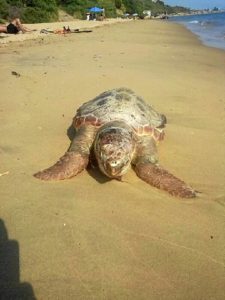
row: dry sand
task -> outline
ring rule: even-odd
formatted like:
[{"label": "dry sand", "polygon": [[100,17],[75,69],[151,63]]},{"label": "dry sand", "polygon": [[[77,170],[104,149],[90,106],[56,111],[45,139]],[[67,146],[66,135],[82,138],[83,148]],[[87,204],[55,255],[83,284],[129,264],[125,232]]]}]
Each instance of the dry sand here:
[{"label": "dry sand", "polygon": [[[47,39],[14,43],[0,49],[1,64],[0,81],[1,102],[0,113],[0,152],[1,158],[0,173],[5,173],[0,179],[0,219],[0,243],[4,246],[0,252],[0,260],[11,263],[0,263],[0,278],[13,285],[15,293],[23,293],[34,294],[37,299],[141,299],[222,300],[225,296],[225,260],[224,218],[225,214],[225,85],[225,51],[203,46],[196,37],[179,25],[158,21],[135,21],[94,29],[92,33],[61,36],[52,35]],[[132,170],[124,177],[124,182],[108,181],[95,170],[85,171],[75,178],[61,182],[42,182],[32,177],[33,173],[52,164],[65,152],[70,142],[66,132],[79,105],[105,90],[122,86],[132,88],[159,111],[167,115],[166,137],[159,147],[160,163],[202,193],[195,200],[181,200],[149,186],[137,178]],[[11,74],[12,70],[19,73],[20,77]]]},{"label": "dry sand", "polygon": [[24,35],[21,31],[19,34],[13,35],[15,34],[10,34],[0,33],[0,45],[2,46],[6,46],[10,43],[15,42],[29,40],[38,39],[42,40],[45,39],[48,34],[42,32],[43,28],[46,31],[55,31],[55,32],[63,30],[64,25],[67,29],[68,27],[72,30],[78,29],[81,30],[93,30],[93,28],[96,28],[117,23],[122,23],[132,21],[129,19],[124,19],[118,18],[116,19],[106,19],[102,21],[96,21],[78,20],[50,23],[25,24],[26,27],[33,31],[25,33]]}]

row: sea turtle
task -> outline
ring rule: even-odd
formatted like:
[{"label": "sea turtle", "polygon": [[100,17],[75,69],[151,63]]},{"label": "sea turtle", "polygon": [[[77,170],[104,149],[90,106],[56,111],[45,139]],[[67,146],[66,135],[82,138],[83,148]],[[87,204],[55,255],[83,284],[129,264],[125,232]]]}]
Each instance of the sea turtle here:
[{"label": "sea turtle", "polygon": [[135,94],[132,90],[125,88],[117,88],[105,92],[85,103],[78,109],[73,120],[73,125],[76,129],[76,133],[67,152],[52,166],[33,175],[41,180],[61,180],[75,176],[87,167],[91,154],[93,154],[98,164],[100,170],[108,177],[120,180],[132,164],[137,176],[152,186],[165,190],[172,195],[187,198],[191,198],[196,196],[195,191],[181,180],[177,178],[158,165],[156,143],[164,138],[164,129],[166,122],[166,117],[156,111],[140,97]]}]

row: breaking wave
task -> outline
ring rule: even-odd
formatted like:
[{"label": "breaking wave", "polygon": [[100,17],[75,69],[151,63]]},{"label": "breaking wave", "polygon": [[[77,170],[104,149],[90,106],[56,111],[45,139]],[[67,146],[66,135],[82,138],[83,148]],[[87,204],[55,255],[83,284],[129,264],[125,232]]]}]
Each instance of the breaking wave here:
[{"label": "breaking wave", "polygon": [[218,13],[198,15],[181,16],[177,17],[173,17],[169,20],[182,24],[195,34],[201,39],[203,43],[209,46],[217,47],[218,48],[225,49],[225,12],[221,13]]}]

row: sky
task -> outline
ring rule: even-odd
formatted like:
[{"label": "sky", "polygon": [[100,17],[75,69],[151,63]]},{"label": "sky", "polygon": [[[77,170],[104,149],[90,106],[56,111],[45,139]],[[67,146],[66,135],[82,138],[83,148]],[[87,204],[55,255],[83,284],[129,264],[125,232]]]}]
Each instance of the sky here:
[{"label": "sky", "polygon": [[176,6],[176,5],[190,8],[195,9],[200,9],[207,8],[211,9],[215,7],[221,8],[225,8],[225,0],[163,0],[164,3],[172,6]]}]

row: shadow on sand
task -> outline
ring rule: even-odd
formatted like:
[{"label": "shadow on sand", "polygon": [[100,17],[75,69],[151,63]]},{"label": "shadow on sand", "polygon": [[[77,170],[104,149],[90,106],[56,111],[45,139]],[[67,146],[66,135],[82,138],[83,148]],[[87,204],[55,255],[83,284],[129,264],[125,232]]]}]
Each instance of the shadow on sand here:
[{"label": "shadow on sand", "polygon": [[32,300],[36,299],[33,290],[32,286],[28,283],[24,282],[25,283],[20,283],[20,274],[19,251],[19,243],[15,240],[9,240],[6,228],[3,221],[0,218],[0,300]]}]

